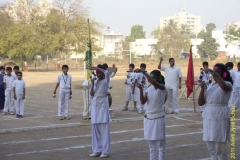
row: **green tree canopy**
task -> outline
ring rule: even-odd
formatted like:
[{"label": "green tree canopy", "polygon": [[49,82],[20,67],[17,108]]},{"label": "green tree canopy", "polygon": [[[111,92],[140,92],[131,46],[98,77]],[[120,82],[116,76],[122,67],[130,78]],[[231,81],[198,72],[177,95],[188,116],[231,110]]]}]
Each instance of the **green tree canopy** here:
[{"label": "green tree canopy", "polygon": [[212,32],[216,27],[217,26],[213,23],[208,23],[206,26],[206,31],[202,30],[199,32],[197,37],[203,39],[207,37],[212,37]]},{"label": "green tree canopy", "polygon": [[200,44],[202,45],[199,45],[199,49],[203,54],[204,57],[208,57],[209,60],[213,60],[217,57],[218,51],[217,53],[217,48],[219,45],[217,44],[215,39],[211,37],[207,37],[203,39],[205,40]]},{"label": "green tree canopy", "polygon": [[126,36],[125,41],[128,42],[133,42],[137,39],[140,39],[145,38],[145,31],[143,31],[143,26],[141,25],[136,25],[132,26],[131,30],[131,34],[128,36]]}]

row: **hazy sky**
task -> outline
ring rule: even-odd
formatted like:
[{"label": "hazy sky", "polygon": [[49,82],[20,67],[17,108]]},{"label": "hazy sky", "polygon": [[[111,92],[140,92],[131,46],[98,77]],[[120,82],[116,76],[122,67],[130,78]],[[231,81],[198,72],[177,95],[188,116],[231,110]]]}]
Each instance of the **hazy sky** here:
[{"label": "hazy sky", "polygon": [[[157,28],[160,22],[160,17],[163,17],[175,15],[183,6],[188,13],[202,16],[201,17],[203,26],[210,22],[214,22],[218,29],[225,29],[224,24],[227,22],[240,21],[240,0],[84,0],[84,2],[90,9],[91,18],[95,18],[96,20],[101,22],[106,25],[105,29],[102,31],[106,31],[106,27],[110,26],[111,30],[121,33],[124,35],[130,34],[130,30],[133,25],[138,24],[143,25],[147,37],[150,37],[150,34],[153,28]],[[0,2],[12,2],[15,0],[0,0]]]}]

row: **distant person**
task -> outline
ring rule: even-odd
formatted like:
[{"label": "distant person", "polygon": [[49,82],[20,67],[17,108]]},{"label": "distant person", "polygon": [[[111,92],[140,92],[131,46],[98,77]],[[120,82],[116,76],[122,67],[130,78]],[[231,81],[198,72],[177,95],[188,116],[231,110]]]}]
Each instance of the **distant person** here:
[{"label": "distant person", "polygon": [[236,111],[240,106],[240,61],[237,65],[237,71],[234,72],[233,88],[233,90],[230,105],[232,104],[236,105],[235,106]]},{"label": "distant person", "polygon": [[198,102],[199,106],[205,105],[202,115],[203,121],[203,141],[207,141],[207,148],[211,156],[211,160],[227,160],[227,150],[226,145],[227,141],[230,141],[230,109],[228,106],[228,102],[231,94],[232,86],[232,79],[225,65],[220,63],[216,63],[213,70],[209,69],[204,70],[211,73],[215,82],[211,84],[211,86],[206,90],[203,80],[200,84],[201,90],[198,98]]},{"label": "distant person", "polygon": [[161,56],[160,61],[158,67],[158,69],[165,72],[165,85],[167,89],[168,97],[168,112],[166,113],[173,114],[178,114],[179,112],[178,95],[178,89],[181,89],[181,79],[182,75],[181,71],[179,67],[175,65],[175,61],[174,58],[169,58],[169,62],[170,66],[162,66],[162,63],[163,59]]},{"label": "distant person", "polygon": [[0,69],[0,112],[2,112],[4,108],[5,99],[5,95],[4,92],[5,92],[4,88],[4,84],[3,80],[5,75],[5,66],[1,66]]},{"label": "distant person", "polygon": [[[135,85],[138,84],[142,85],[143,91],[144,93],[147,88],[147,84],[146,79],[147,79],[145,75],[141,72],[138,73],[136,73],[135,76],[135,82],[133,88],[133,94],[136,94],[137,99],[135,100],[137,100],[138,110],[139,114],[143,114],[145,111],[145,105],[141,103],[140,96],[140,90],[137,86],[136,88]],[[146,71],[146,65],[145,63],[141,63],[140,65],[140,69],[144,71]]]},{"label": "distant person", "polygon": [[96,157],[100,156],[101,158],[105,158],[109,156],[110,145],[110,141],[109,114],[109,109],[108,98],[107,94],[109,86],[109,73],[103,65],[98,65],[98,67],[89,67],[91,68],[89,69],[96,70],[97,79],[92,79],[92,83],[91,87],[90,94],[93,97],[91,101],[91,112],[92,134],[92,154],[90,154],[90,157]]},{"label": "distant person", "polygon": [[23,118],[24,114],[24,102],[26,90],[26,85],[22,78],[22,72],[18,72],[17,74],[17,78],[13,83],[12,85],[13,89],[14,97],[15,101],[16,117],[17,118]]},{"label": "distant person", "polygon": [[135,81],[135,75],[134,71],[135,65],[131,63],[130,65],[129,63],[129,69],[127,73],[127,77],[125,82],[126,88],[126,102],[125,107],[121,110],[123,111],[127,111],[128,109],[128,107],[129,101],[133,100],[134,104],[133,111],[137,111],[136,102],[137,104],[136,99],[136,94],[134,94],[132,93],[133,89],[134,79]]},{"label": "distant person", "polygon": [[[207,70],[208,68],[208,61],[207,63],[206,61],[202,63],[203,67],[202,69],[201,67],[201,71],[200,74],[198,78],[198,81],[199,83],[203,81],[205,84],[206,89],[211,83],[212,82],[210,76],[210,75]],[[200,106],[200,110],[201,114],[204,108],[204,106]]]},{"label": "distant person", "polygon": [[62,71],[63,73],[58,76],[57,83],[55,88],[53,92],[54,95],[56,95],[56,91],[59,86],[60,86],[59,90],[58,105],[58,114],[59,120],[63,120],[64,119],[70,120],[69,111],[69,99],[71,98],[72,92],[71,88],[72,78],[70,74],[68,74],[69,67],[67,66],[69,65],[63,65],[62,67]]},{"label": "distant person", "polygon": [[19,66],[14,66],[13,71],[14,71],[13,75],[16,80],[17,78],[17,73],[18,73],[20,69],[19,70]]},{"label": "distant person", "polygon": [[230,75],[233,81],[234,79],[234,69],[233,71],[234,64],[232,62],[228,62],[224,65],[226,65],[227,69],[230,73]]},{"label": "distant person", "polygon": [[[144,116],[144,137],[147,141],[149,146],[150,152],[150,160],[165,160],[166,146],[166,121],[164,107],[165,109],[164,104],[166,100],[167,95],[167,91],[164,85],[164,78],[159,70],[153,70],[148,76],[148,73],[144,72],[144,70],[135,70],[136,72],[143,71],[144,76],[148,79],[148,81],[150,84],[146,90],[144,92],[142,85],[138,83],[137,86],[140,90],[139,98],[140,98],[142,104],[146,104],[146,112]],[[157,152],[159,153],[157,157]]]},{"label": "distant person", "polygon": [[13,89],[12,85],[15,79],[14,75],[10,74],[12,73],[12,69],[11,67],[7,67],[6,69],[7,75],[3,77],[5,78],[3,80],[5,92],[5,98],[4,111],[3,115],[7,115],[5,114],[10,113],[12,115],[14,115],[15,111],[14,106],[14,98]]}]

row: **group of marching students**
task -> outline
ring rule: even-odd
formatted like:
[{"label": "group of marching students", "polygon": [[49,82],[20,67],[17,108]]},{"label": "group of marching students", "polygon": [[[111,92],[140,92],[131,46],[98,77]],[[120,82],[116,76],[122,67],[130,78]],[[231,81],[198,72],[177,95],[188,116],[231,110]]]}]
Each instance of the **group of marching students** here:
[{"label": "group of marching students", "polygon": [[[163,58],[160,58],[158,69],[154,70],[149,73],[146,70],[146,64],[142,63],[139,69],[135,69],[135,64],[129,64],[129,69],[127,72],[127,77],[125,82],[126,86],[126,104],[122,110],[127,112],[129,101],[133,100],[134,104],[133,111],[137,111],[141,114],[144,113],[143,119],[144,133],[144,137],[148,143],[150,151],[150,160],[164,160],[166,151],[166,123],[165,102],[168,101],[168,114],[179,114],[179,109],[177,95],[177,90],[181,88],[181,78],[182,76],[180,68],[176,66],[173,58],[169,59],[169,66],[162,66]],[[229,62],[226,64],[218,63],[214,65],[213,69],[210,69],[207,62],[203,62],[203,67],[201,70],[198,80],[201,90],[199,94],[198,101],[202,113],[203,123],[203,140],[207,142],[207,147],[211,156],[211,160],[227,160],[226,142],[230,140],[230,104],[234,104],[236,108],[240,105],[240,61],[237,65],[237,70],[233,72],[233,63]],[[110,78],[115,76],[116,72],[110,74],[108,70],[108,65],[106,64],[100,64],[96,67],[87,68],[95,71],[96,77],[92,77],[90,90],[91,102],[92,143],[92,152],[91,157],[98,157],[105,158],[109,156],[110,144],[110,130],[109,125],[110,119],[109,110],[111,98],[109,98]],[[5,68],[1,68],[0,85],[5,91],[5,98],[4,115],[8,113],[15,114],[9,99],[15,99],[16,114],[18,118],[23,117],[23,111],[24,106],[23,99],[25,99],[25,84],[22,78],[22,73],[14,67],[15,75],[11,75],[12,69],[7,67],[5,76]],[[58,116],[60,120],[66,119],[70,119],[68,112],[69,100],[73,94],[71,89],[72,77],[68,73],[69,67],[66,65],[62,65],[62,73],[58,76],[56,86],[53,93],[56,97],[56,91],[59,86],[58,111]],[[161,71],[165,71],[165,77],[161,75]],[[1,92],[1,107],[3,97]],[[147,87],[147,80],[149,84]]]}]

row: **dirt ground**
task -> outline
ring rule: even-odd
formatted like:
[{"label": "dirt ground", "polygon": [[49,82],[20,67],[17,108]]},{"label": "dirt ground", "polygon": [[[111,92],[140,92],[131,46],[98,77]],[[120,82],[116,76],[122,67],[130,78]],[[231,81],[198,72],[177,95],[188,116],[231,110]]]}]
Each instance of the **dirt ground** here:
[{"label": "dirt ground", "polygon": [[[91,150],[91,124],[86,120],[82,120],[83,102],[83,98],[81,90],[77,90],[73,89],[73,97],[70,101],[70,110],[71,120],[57,120],[57,98],[52,98],[52,93],[56,83],[57,75],[61,72],[24,72],[24,79],[27,84],[25,106],[25,117],[22,119],[18,119],[11,115],[4,116],[0,116],[0,160],[91,160],[101,158],[90,158]],[[125,71],[121,70],[117,76],[110,80],[113,87],[111,91],[113,98],[113,103],[112,108],[114,111],[114,116],[113,120],[110,124],[111,136],[111,143],[110,156],[106,159],[119,160],[144,160],[149,159],[149,151],[147,143],[143,136],[143,115],[130,110],[125,112],[121,111],[125,103],[125,87],[124,83],[125,79]],[[179,99],[180,109],[180,114],[176,115],[166,115],[167,125],[167,145],[166,160],[209,160],[209,155],[206,147],[206,143],[202,141],[202,120],[199,108],[196,104],[197,112],[194,112],[193,101],[189,101],[184,95]],[[240,159],[240,112],[236,112],[236,125],[237,129],[236,134],[236,159]],[[84,77],[82,71],[73,71],[69,71],[73,78],[73,86],[82,84]],[[228,143],[228,155],[230,152],[230,143]],[[130,109],[134,106],[130,101]]]}]

